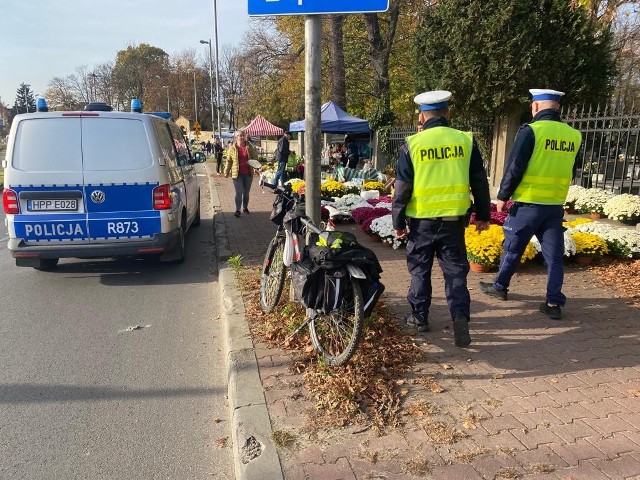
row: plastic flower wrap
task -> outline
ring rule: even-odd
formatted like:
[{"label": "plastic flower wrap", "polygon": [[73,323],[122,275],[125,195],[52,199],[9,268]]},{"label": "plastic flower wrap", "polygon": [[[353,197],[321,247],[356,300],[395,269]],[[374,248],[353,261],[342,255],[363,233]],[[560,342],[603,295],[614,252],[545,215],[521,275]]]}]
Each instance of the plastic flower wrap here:
[{"label": "plastic flower wrap", "polygon": [[486,231],[477,231],[475,226],[470,226],[465,229],[465,240],[467,252],[467,257],[470,262],[476,263],[487,266],[498,266],[502,252],[502,242],[504,238],[502,228],[492,223]]},{"label": "plastic flower wrap", "polygon": [[329,203],[339,210],[349,213],[355,208],[360,207],[366,207],[370,205],[363,198],[356,194],[348,194],[336,199],[332,202]]},{"label": "plastic flower wrap", "polygon": [[386,189],[384,184],[380,182],[376,181],[368,181],[363,183],[362,188],[364,190],[375,190],[379,191],[381,195],[386,193]]},{"label": "plastic flower wrap", "polygon": [[608,249],[606,241],[598,235],[577,231],[572,233],[572,236],[576,246],[576,255],[595,257],[600,257],[603,255],[608,253]]},{"label": "plastic flower wrap", "polygon": [[603,212],[608,218],[625,223],[633,224],[637,223],[640,218],[640,198],[638,195],[626,194],[621,194],[610,198],[605,204],[603,208]]},{"label": "plastic flower wrap", "polygon": [[338,182],[334,180],[329,180],[321,184],[320,188],[321,196],[326,198],[331,197],[341,197],[347,194],[347,190],[342,183]]},{"label": "plastic flower wrap", "polygon": [[630,229],[621,227],[616,227],[600,222],[592,222],[575,226],[571,231],[579,231],[596,234],[605,240],[610,254],[618,257],[635,258],[640,258],[640,231]]},{"label": "plastic flower wrap", "polygon": [[569,187],[567,196],[565,201],[564,206],[567,207],[575,208],[575,204],[577,199],[581,192],[587,189],[578,185],[570,185]]},{"label": "plastic flower wrap", "polygon": [[584,213],[594,212],[595,213],[603,214],[604,204],[612,197],[612,193],[596,188],[588,188],[590,189],[585,189],[579,193],[575,202],[575,207],[579,212]]}]

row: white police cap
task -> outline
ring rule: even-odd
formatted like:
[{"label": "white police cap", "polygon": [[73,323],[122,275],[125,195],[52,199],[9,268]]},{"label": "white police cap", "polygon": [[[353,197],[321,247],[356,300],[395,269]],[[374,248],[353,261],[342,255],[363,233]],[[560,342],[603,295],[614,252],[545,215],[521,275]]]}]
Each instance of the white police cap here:
[{"label": "white police cap", "polygon": [[443,90],[432,91],[424,92],[414,97],[414,102],[419,105],[419,110],[424,111],[441,109],[448,106],[448,100],[453,96],[451,92]]},{"label": "white police cap", "polygon": [[529,89],[532,96],[532,100],[534,101],[551,100],[556,102],[560,102],[562,97],[566,93],[550,89]]}]

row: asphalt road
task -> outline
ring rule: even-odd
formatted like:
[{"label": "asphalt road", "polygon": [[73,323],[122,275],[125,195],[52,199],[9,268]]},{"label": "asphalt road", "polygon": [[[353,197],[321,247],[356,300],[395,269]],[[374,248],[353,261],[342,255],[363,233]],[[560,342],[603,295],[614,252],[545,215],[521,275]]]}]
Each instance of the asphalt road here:
[{"label": "asphalt road", "polygon": [[59,269],[50,273],[16,267],[6,248],[7,231],[2,212],[0,220],[0,399],[0,479],[233,479],[231,439],[226,399],[227,385],[216,288],[217,267],[212,250],[213,224],[207,177],[200,176],[203,197],[202,226],[187,233],[187,262],[177,266],[137,260],[61,260]]}]

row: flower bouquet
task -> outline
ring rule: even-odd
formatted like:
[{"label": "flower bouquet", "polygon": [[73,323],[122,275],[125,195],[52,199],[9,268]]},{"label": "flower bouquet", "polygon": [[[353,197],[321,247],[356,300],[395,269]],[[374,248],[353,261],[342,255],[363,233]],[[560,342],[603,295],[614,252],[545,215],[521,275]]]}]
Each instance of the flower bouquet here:
[{"label": "flower bouquet", "polygon": [[610,219],[616,220],[626,224],[635,225],[640,219],[640,198],[638,195],[626,194],[621,194],[610,198],[605,204],[603,208],[603,213],[607,215]]},{"label": "flower bouquet", "polygon": [[577,231],[572,233],[572,236],[576,246],[576,257],[584,257],[599,258],[608,252],[607,242],[599,236],[591,233]]},{"label": "flower bouquet", "polygon": [[604,215],[604,206],[608,200],[612,197],[612,194],[601,189],[597,188],[588,188],[590,189],[585,189],[578,194],[575,203],[575,209],[581,213],[592,213]]}]

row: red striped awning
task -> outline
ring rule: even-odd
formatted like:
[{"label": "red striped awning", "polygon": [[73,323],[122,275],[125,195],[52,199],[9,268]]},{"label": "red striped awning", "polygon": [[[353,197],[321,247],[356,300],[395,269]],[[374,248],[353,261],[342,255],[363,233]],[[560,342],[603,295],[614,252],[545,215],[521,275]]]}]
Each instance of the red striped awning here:
[{"label": "red striped awning", "polygon": [[251,122],[248,126],[243,129],[246,134],[250,136],[280,136],[284,134],[284,130],[272,124],[264,117],[258,114]]}]

